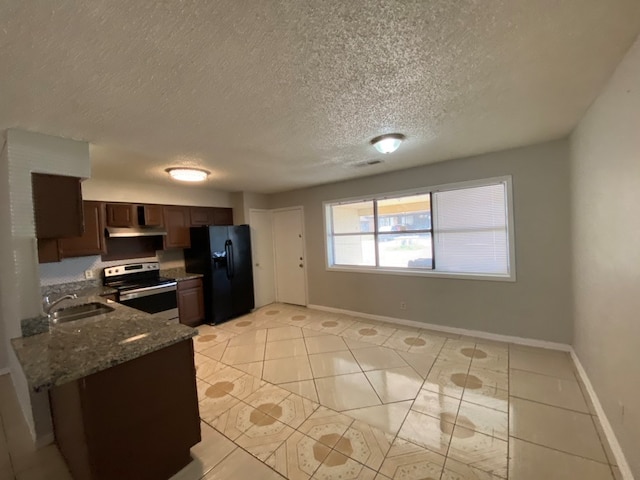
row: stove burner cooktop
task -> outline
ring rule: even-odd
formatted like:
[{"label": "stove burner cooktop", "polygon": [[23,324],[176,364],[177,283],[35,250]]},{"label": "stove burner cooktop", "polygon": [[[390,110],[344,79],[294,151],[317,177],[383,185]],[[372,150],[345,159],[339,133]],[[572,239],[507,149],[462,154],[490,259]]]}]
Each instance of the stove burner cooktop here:
[{"label": "stove burner cooktop", "polygon": [[121,291],[146,288],[175,283],[175,279],[160,277],[160,266],[158,262],[146,262],[142,263],[106,267],[103,271],[104,280],[103,284]]},{"label": "stove burner cooktop", "polygon": [[122,280],[111,283],[108,282],[104,284],[120,291],[130,290],[134,289],[150,287],[174,283],[175,279],[166,278],[162,277],[159,277],[155,279],[135,280],[131,281],[127,280]]}]

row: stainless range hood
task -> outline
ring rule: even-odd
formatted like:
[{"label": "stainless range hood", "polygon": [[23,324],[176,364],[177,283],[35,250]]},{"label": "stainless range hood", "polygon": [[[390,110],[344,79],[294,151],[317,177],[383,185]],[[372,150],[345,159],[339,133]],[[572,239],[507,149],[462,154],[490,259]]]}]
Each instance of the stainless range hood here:
[{"label": "stainless range hood", "polygon": [[124,228],[116,227],[106,227],[106,233],[108,238],[125,238],[149,236],[167,236],[167,231],[162,227],[128,227]]}]

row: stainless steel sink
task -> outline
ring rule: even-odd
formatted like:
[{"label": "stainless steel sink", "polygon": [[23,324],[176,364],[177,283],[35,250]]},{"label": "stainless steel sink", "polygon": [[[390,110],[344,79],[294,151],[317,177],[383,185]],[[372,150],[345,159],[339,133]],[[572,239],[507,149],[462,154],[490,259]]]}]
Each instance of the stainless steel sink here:
[{"label": "stainless steel sink", "polygon": [[114,308],[105,304],[97,302],[90,303],[72,306],[60,309],[50,314],[49,316],[53,324],[59,324],[90,317],[107,313],[114,311]]}]

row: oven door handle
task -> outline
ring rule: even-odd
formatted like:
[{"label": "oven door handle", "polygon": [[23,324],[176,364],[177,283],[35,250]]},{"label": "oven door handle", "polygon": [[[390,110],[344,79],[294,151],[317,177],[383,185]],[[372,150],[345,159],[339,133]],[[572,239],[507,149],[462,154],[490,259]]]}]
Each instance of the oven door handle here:
[{"label": "oven door handle", "polygon": [[119,300],[120,302],[154,295],[173,291],[177,291],[177,283],[174,283],[149,287],[145,287],[144,289],[130,290],[125,292],[121,292],[119,296]]}]

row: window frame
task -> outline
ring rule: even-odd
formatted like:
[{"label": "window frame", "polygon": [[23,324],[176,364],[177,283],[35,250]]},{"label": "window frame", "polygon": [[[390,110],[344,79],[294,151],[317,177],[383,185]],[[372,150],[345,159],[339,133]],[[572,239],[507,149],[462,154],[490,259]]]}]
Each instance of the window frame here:
[{"label": "window frame", "polygon": [[[424,187],[398,191],[336,199],[323,202],[325,270],[333,272],[373,273],[378,274],[425,277],[474,280],[483,280],[509,282],[516,282],[515,227],[513,209],[512,175],[505,176],[493,177]],[[432,254],[433,269],[416,269],[392,267],[370,266],[336,265],[331,264],[333,257],[333,242],[332,219],[329,213],[329,208],[338,204],[371,201],[375,208],[376,204],[375,200],[425,194],[430,194]],[[466,273],[438,271],[435,255],[435,230],[433,210],[433,194],[440,192],[486,186],[504,183],[506,194],[506,212],[508,251],[508,274]],[[361,235],[372,235],[376,243],[378,239],[377,212],[374,208],[374,221],[376,226],[373,232]],[[375,263],[379,263],[378,257]]]}]

